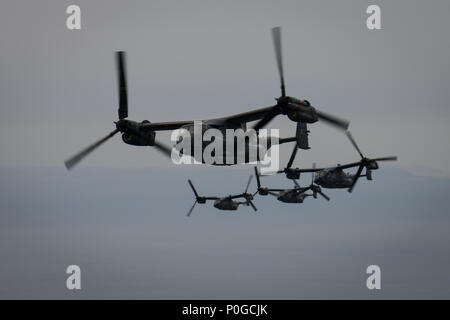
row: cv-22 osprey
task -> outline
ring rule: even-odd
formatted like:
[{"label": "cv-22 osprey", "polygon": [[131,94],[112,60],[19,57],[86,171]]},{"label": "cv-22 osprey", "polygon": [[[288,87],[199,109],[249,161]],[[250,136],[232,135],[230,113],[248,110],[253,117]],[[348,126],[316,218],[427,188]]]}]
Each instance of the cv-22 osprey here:
[{"label": "cv-22 osprey", "polygon": [[[257,209],[252,201],[255,194],[248,193],[248,189],[250,185],[253,176],[250,175],[245,191],[241,194],[231,195],[223,197],[211,196],[200,196],[194,186],[191,180],[187,179],[189,184],[194,193],[196,199],[193,205],[188,212],[187,216],[190,216],[194,208],[197,203],[201,204],[205,204],[209,200],[214,200],[213,206],[219,210],[232,211],[236,211],[239,207],[241,205],[251,206],[255,212]],[[235,201],[239,198],[242,198],[246,201]]]},{"label": "cv-22 osprey", "polygon": [[[314,108],[307,100],[286,95],[281,44],[281,27],[272,28],[272,34],[276,59],[280,80],[281,96],[276,99],[276,104],[222,117],[203,120],[200,132],[202,137],[207,130],[212,129],[224,132],[228,129],[247,131],[247,123],[256,121],[252,128],[257,133],[279,115],[286,116],[297,125],[296,137],[280,139],[279,144],[296,140],[298,148],[309,149],[307,124],[313,124],[320,120],[345,131],[349,127],[349,122]],[[192,140],[191,146],[194,148],[196,138],[195,131],[195,120],[156,122],[151,122],[147,120],[135,121],[128,118],[128,93],[125,52],[119,50],[116,54],[118,81],[118,94],[119,100],[118,119],[115,123],[115,129],[107,135],[66,160],[65,165],[67,169],[71,169],[87,156],[108,140],[118,133],[122,134],[122,141],[129,145],[142,147],[151,146],[168,156],[172,154],[173,148],[162,143],[155,139],[157,131],[171,131],[179,129],[183,129],[188,132]],[[211,164],[215,165],[249,163],[254,162],[250,157],[230,157],[231,163],[220,161]],[[202,142],[200,155],[208,146],[210,142]],[[204,104],[212,103],[204,100],[200,94],[199,103]],[[245,148],[253,148],[246,141]],[[264,146],[264,143],[257,143],[256,147]],[[203,157],[196,161],[205,163]],[[190,155],[196,156],[192,149]],[[232,152],[224,152],[224,159],[227,154]],[[263,151],[268,148],[263,147]],[[182,103],[178,106],[183,107]]]},{"label": "cv-22 osprey", "polygon": [[[312,168],[306,169],[290,168],[295,157],[296,149],[293,152],[286,168],[282,170],[278,171],[278,173],[285,173],[287,178],[292,179],[298,179],[301,173],[310,172],[316,172],[314,180],[316,184],[325,188],[347,188],[351,193],[357,181],[361,177],[365,177],[369,180],[372,180],[372,170],[376,170],[379,169],[378,161],[396,161],[398,156],[391,156],[375,158],[368,158],[363,155],[360,149],[349,131],[346,131],[346,135],[361,157],[360,161],[350,163],[326,168]],[[343,171],[346,169],[353,168],[354,167],[359,167],[354,175]],[[366,170],[365,174],[362,174],[364,167]]]},{"label": "cv-22 osprey", "polygon": [[[317,198],[318,193],[328,201],[331,199],[328,196],[322,192],[320,186],[314,184],[314,172],[312,175],[311,185],[305,187],[301,187],[296,180],[292,180],[294,183],[294,188],[281,189],[273,188],[267,188],[261,186],[260,177],[257,167],[254,167],[257,183],[257,191],[260,195],[264,196],[269,194],[275,196],[277,200],[285,203],[303,203],[305,199],[310,196]],[[306,193],[311,189],[312,193]]]}]

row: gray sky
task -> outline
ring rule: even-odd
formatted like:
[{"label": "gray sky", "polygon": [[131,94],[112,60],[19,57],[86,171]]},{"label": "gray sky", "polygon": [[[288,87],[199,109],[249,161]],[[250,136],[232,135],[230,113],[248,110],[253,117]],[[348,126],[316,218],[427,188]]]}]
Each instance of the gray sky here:
[{"label": "gray sky", "polygon": [[[0,201],[0,298],[235,298],[449,298],[449,177],[450,150],[448,143],[450,56],[448,1],[83,1],[75,1],[82,9],[82,31],[70,31],[65,28],[66,8],[72,1],[2,1],[0,8]],[[175,167],[152,149],[127,146],[116,136],[69,173],[62,167],[64,159],[111,131],[117,116],[117,90],[113,51],[127,50],[128,67],[130,119],[157,121],[215,118],[273,104],[280,91],[270,31],[271,27],[282,25],[287,94],[308,100],[319,109],[352,121],[350,130],[367,156],[399,155],[399,161],[374,173],[374,182],[360,180],[354,193],[330,190],[331,202],[309,199],[302,205],[284,205],[271,198],[257,198],[258,215],[244,208],[236,215],[224,215],[208,206],[196,208],[191,220],[184,216],[194,200],[185,179],[192,178],[200,192],[219,195],[243,191],[250,168]],[[314,161],[321,165],[355,161],[359,157],[342,132],[319,123],[310,126],[310,151],[300,153],[295,165],[308,166]],[[82,266],[84,289],[78,294],[65,290],[65,267],[71,263]],[[365,289],[365,268],[372,263],[382,266],[382,292],[374,293]],[[368,31],[365,26],[367,5],[376,3],[382,7],[382,31]],[[295,125],[282,116],[271,124],[285,136],[293,134]],[[290,186],[282,177],[269,177],[266,184]],[[283,147],[283,158],[286,162],[290,147]],[[168,143],[167,133],[157,136]]]},{"label": "gray sky", "polygon": [[[374,182],[361,180],[352,195],[343,190],[326,190],[332,201],[308,199],[301,205],[279,203],[270,197],[256,197],[257,214],[245,206],[235,214],[214,210],[211,204],[198,205],[190,218],[185,216],[195,199],[185,179],[191,178],[201,195],[224,195],[244,189],[248,171],[219,169],[215,171],[199,168],[193,170],[80,168],[77,173],[68,175],[64,169],[0,169],[0,298],[89,298],[216,299],[385,298],[448,298],[450,293],[449,210],[449,180],[445,178],[418,177],[398,169],[388,168],[374,172]],[[70,292],[65,288],[66,266],[78,264],[82,271],[82,291]],[[380,265],[382,272],[382,291],[373,292],[366,289],[366,267],[372,264]],[[264,184],[289,187],[292,183],[280,177],[263,178]],[[303,184],[310,178],[305,176]]]}]

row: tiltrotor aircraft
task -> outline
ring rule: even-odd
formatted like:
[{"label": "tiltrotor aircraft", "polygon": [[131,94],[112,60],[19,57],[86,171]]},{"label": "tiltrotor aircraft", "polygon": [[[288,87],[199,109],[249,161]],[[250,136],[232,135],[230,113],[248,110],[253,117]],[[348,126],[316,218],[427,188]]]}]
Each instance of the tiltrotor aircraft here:
[{"label": "tiltrotor aircraft", "polygon": [[[264,196],[270,194],[276,197],[279,201],[287,203],[303,203],[306,197],[312,196],[316,199],[318,193],[328,201],[331,199],[327,195],[323,193],[320,187],[314,184],[314,175],[312,178],[311,184],[306,187],[302,187],[298,184],[296,180],[292,179],[294,183],[295,187],[290,189],[280,189],[261,187],[260,176],[257,167],[254,167],[257,183],[257,191],[259,194]],[[309,189],[313,193],[306,193]]]},{"label": "tiltrotor aircraft", "polygon": [[[287,178],[292,179],[292,177],[299,178],[300,173],[309,172],[315,172],[316,174],[314,180],[315,183],[325,188],[348,188],[349,193],[353,190],[357,181],[361,177],[365,177],[369,180],[372,180],[372,170],[376,170],[379,169],[378,161],[397,161],[397,156],[392,156],[376,158],[368,158],[364,156],[355,141],[350,132],[346,130],[346,135],[361,157],[361,161],[325,168],[315,168],[305,169],[291,168],[288,163],[288,167],[278,172],[279,173],[285,173]],[[358,168],[355,174],[346,173],[342,170],[349,169],[349,168],[358,167]],[[361,174],[364,168],[366,169],[365,174]],[[295,157],[294,152],[293,153],[293,157]]]},{"label": "tiltrotor aircraft", "polygon": [[[205,204],[207,200],[214,200],[213,206],[218,209],[221,210],[233,211],[237,210],[240,205],[244,205],[252,207],[254,211],[258,211],[252,201],[254,196],[253,194],[248,193],[248,189],[250,185],[253,176],[250,175],[245,191],[243,193],[235,195],[231,195],[224,197],[218,197],[214,196],[212,197],[208,197],[200,196],[196,190],[191,180],[187,179],[189,184],[194,193],[196,199],[193,205],[188,212],[187,216],[190,216],[194,208],[197,203],[201,204]],[[243,198],[246,201],[234,201],[239,198]]]},{"label": "tiltrotor aircraft", "polygon": [[[257,109],[225,117],[203,120],[201,127],[202,138],[204,132],[209,129],[218,129],[223,132],[227,129],[241,129],[246,131],[248,122],[257,121],[252,128],[257,132],[279,115],[286,115],[291,120],[297,123],[297,132],[295,138],[280,139],[280,143],[296,141],[299,148],[308,149],[308,131],[306,125],[322,120],[343,130],[348,128],[349,122],[315,109],[307,100],[302,100],[286,95],[282,58],[281,41],[281,27],[272,28],[272,34],[281,85],[281,96],[276,99],[276,104],[271,106]],[[194,120],[151,123],[147,120],[139,122],[128,119],[128,97],[125,62],[125,52],[116,52],[118,75],[119,101],[118,120],[115,124],[115,129],[105,137],[96,142],[65,161],[65,165],[69,170],[85,157],[120,131],[124,143],[136,146],[153,146],[166,155],[171,155],[171,148],[155,140],[156,131],[183,129],[190,133],[192,149],[195,145],[194,136]],[[202,146],[204,150],[208,144],[202,141]],[[210,103],[200,99],[200,103],[207,104]],[[245,156],[244,163],[251,162]],[[239,158],[235,156],[236,162],[230,164],[237,164]],[[197,161],[204,162],[203,158]],[[194,151],[189,154],[194,156]]]}]

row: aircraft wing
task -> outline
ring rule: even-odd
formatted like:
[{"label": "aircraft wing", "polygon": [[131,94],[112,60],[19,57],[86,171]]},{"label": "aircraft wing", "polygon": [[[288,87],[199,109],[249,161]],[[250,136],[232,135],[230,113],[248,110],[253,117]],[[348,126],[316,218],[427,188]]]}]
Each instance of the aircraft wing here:
[{"label": "aircraft wing", "polygon": [[351,163],[338,166],[340,167],[338,168],[345,169],[346,169],[360,166],[361,162],[355,162]]},{"label": "aircraft wing", "polygon": [[[329,168],[311,168],[301,169],[297,168],[295,169],[288,169],[290,170],[298,172],[303,173],[318,172]],[[285,172],[283,171],[285,170],[281,171],[281,172]]]},{"label": "aircraft wing", "polygon": [[281,192],[287,190],[285,189],[277,189],[269,188],[264,190],[267,190],[265,191],[274,192]]},{"label": "aircraft wing", "polygon": [[263,118],[268,112],[272,110],[274,106],[269,106],[271,107],[266,107],[253,110],[246,112],[233,115],[226,117],[224,117],[224,120],[229,122],[236,123],[245,123],[258,120]]},{"label": "aircraft wing", "polygon": [[[258,120],[263,118],[270,110],[272,110],[273,106],[252,110],[247,112],[232,115],[227,117],[205,120],[203,121],[213,123],[226,125],[226,122],[237,124],[245,123]],[[157,131],[174,130],[178,129],[186,125],[194,125],[194,120],[189,120],[187,121],[158,122],[153,123],[149,123],[143,124],[141,128],[145,130]]]},{"label": "aircraft wing", "polygon": [[225,197],[223,198],[235,199],[240,198],[244,198],[244,196],[242,195],[231,195],[233,196]]},{"label": "aircraft wing", "polygon": [[[304,173],[312,172],[316,172],[328,169],[333,169],[338,168],[343,169],[347,169],[355,167],[358,167],[360,164],[360,162],[352,162],[354,163],[343,164],[345,165],[334,166],[323,168],[315,168],[297,169],[299,168],[289,170],[293,170],[297,172]],[[283,172],[285,171],[280,171]]]},{"label": "aircraft wing", "polygon": [[181,128],[182,126],[189,125],[193,125],[195,121],[175,121],[171,122],[164,122],[150,123],[146,123],[142,124],[141,128],[145,130],[155,131],[174,130]]}]

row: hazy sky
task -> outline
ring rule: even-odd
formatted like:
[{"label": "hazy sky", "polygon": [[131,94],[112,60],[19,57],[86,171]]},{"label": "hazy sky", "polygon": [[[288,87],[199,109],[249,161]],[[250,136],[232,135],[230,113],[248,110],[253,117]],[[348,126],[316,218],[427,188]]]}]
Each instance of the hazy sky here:
[{"label": "hazy sky", "polygon": [[[257,212],[245,207],[234,214],[215,210],[211,203],[197,206],[189,219],[186,214],[195,199],[185,179],[191,178],[201,195],[225,195],[243,190],[247,179],[247,171],[222,169],[214,170],[124,169],[80,168],[76,174],[67,174],[63,168],[51,169],[0,169],[0,298],[95,298],[210,299],[390,298],[448,298],[450,294],[449,206],[449,179],[417,177],[397,169],[388,168],[374,173],[374,181],[359,181],[353,195],[341,190],[326,190],[332,201],[308,199],[301,205],[280,203],[272,197],[256,197]],[[79,293],[65,289],[66,266],[78,264],[82,271],[82,289]],[[373,264],[380,265],[382,272],[382,291],[369,291],[366,287],[366,267]],[[293,184],[282,177],[269,177],[262,180],[265,185],[289,187]],[[303,185],[309,179],[309,175],[302,180]]]},{"label": "hazy sky", "polygon": [[[450,54],[449,1],[116,1],[9,1],[0,3],[0,251],[0,298],[255,298],[448,298],[450,293],[449,176],[450,150],[449,146]],[[309,101],[319,109],[352,121],[349,128],[367,156],[399,155],[399,160],[374,173],[374,181],[360,180],[353,194],[340,190],[327,191],[333,201],[307,199],[303,205],[285,205],[272,198],[256,198],[257,214],[245,207],[235,215],[222,214],[208,205],[196,208],[191,219],[184,217],[195,199],[185,180],[191,177],[202,195],[225,195],[244,190],[250,168],[175,167],[153,149],[126,146],[117,135],[69,173],[63,167],[63,160],[114,129],[118,104],[113,51],[127,50],[130,119],[160,121],[215,118],[273,104],[280,92],[270,28],[282,25],[287,94]],[[320,122],[309,127],[311,150],[300,153],[295,166],[308,166],[314,161],[321,165],[354,161],[359,157],[343,133]],[[65,267],[78,263],[82,269],[83,291],[69,293],[65,288]],[[372,263],[382,267],[382,292],[369,292],[365,286],[365,268]],[[76,2],[82,9],[82,31],[66,30],[66,7]],[[382,30],[370,31],[365,27],[367,5],[380,4],[382,12]],[[294,134],[295,124],[280,116],[271,126],[280,129],[283,136]],[[293,185],[280,176],[264,178],[265,184],[275,187]],[[283,146],[283,164],[292,148]],[[167,133],[156,137],[168,143]],[[420,170],[421,177],[411,174],[412,169]]]}]

